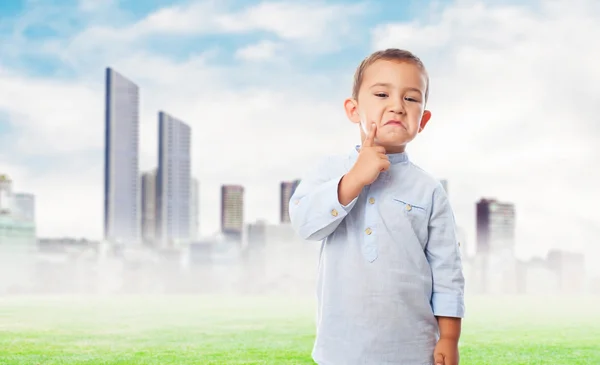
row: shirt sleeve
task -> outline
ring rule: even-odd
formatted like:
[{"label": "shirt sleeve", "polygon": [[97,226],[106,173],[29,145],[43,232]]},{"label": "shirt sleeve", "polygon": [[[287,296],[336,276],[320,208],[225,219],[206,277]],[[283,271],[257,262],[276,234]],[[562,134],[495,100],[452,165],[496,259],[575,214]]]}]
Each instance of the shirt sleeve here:
[{"label": "shirt sleeve", "polygon": [[432,308],[435,316],[454,317],[463,318],[465,310],[464,305],[464,280],[461,257],[457,239],[454,215],[443,187],[439,185],[434,192],[432,208],[429,226],[429,237],[425,252],[431,267],[433,278],[433,292],[431,300]]},{"label": "shirt sleeve", "polygon": [[289,213],[292,226],[302,239],[320,241],[332,234],[355,205],[357,198],[353,199],[350,203],[344,206],[339,202],[338,193],[338,186],[345,173],[335,174],[334,171],[339,170],[339,166],[334,166],[332,159],[326,159],[303,178],[297,187],[289,202]]}]

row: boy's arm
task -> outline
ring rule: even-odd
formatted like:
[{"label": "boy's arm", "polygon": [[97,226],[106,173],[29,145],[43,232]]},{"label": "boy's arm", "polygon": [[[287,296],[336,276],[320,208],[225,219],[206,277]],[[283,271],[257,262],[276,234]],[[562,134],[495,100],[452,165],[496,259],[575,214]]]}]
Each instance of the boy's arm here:
[{"label": "boy's arm", "polygon": [[433,291],[431,303],[434,314],[438,319],[441,337],[458,341],[460,334],[460,322],[464,315],[464,280],[461,257],[457,240],[454,215],[443,187],[439,184],[434,192],[431,216],[429,226],[429,238],[425,252],[432,270],[433,280]]},{"label": "boy's arm", "polygon": [[451,317],[445,317],[439,316],[441,317],[437,317],[440,334],[440,339],[449,340],[454,342],[458,342],[460,337],[461,331],[461,326],[462,322],[461,318]]},{"label": "boy's arm", "polygon": [[336,168],[329,158],[305,177],[297,187],[289,202],[289,213],[292,226],[302,239],[309,240],[322,240],[334,232],[356,203],[357,197],[362,189],[354,180],[343,174],[331,174]]}]

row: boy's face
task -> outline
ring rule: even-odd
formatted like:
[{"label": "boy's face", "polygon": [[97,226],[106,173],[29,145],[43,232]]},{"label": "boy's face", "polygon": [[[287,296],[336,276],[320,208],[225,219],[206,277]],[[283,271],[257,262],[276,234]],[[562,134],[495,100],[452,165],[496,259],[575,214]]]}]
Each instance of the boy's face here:
[{"label": "boy's face", "polygon": [[375,123],[377,129],[375,139],[376,144],[385,147],[388,153],[403,152],[407,143],[413,140],[420,131],[425,127],[431,116],[429,111],[424,110],[425,99],[424,101],[427,80],[425,75],[417,65],[407,62],[384,60],[378,60],[366,68],[358,95],[358,99],[346,99],[345,104],[346,114],[352,122],[361,124],[361,140],[364,140],[373,123]]}]

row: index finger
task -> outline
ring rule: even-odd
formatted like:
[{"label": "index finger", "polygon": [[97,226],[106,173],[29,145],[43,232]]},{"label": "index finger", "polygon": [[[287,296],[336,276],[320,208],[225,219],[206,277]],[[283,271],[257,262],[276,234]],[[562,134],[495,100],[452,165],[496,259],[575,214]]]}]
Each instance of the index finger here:
[{"label": "index finger", "polygon": [[363,142],[363,146],[366,147],[370,147],[374,146],[374,140],[377,128],[375,123],[372,123],[371,128],[368,134]]}]

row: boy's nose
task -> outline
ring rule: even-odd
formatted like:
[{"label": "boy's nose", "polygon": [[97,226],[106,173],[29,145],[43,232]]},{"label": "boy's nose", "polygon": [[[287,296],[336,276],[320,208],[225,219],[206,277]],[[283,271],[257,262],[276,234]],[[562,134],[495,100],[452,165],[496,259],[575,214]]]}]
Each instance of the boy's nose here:
[{"label": "boy's nose", "polygon": [[405,111],[404,106],[401,102],[397,101],[390,106],[390,111],[394,113],[395,114],[404,114]]}]

